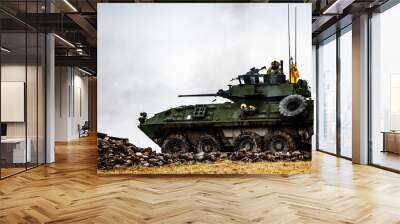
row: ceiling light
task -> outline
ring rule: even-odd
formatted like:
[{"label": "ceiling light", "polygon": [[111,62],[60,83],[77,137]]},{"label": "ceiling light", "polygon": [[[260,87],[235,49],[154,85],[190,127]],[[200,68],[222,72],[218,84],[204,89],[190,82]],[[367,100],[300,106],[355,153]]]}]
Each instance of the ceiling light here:
[{"label": "ceiling light", "polygon": [[75,45],[74,45],[70,42],[60,36],[56,34],[53,35],[68,45],[73,48],[75,48]]},{"label": "ceiling light", "polygon": [[89,72],[85,70],[78,67],[78,70],[90,76],[91,76],[93,75]]},{"label": "ceiling light", "polygon": [[68,0],[64,0],[64,3],[68,5],[74,12],[78,12],[78,11]]},{"label": "ceiling light", "polygon": [[[337,0],[325,10],[324,11],[322,14],[341,14],[338,11],[337,7],[339,6],[339,3],[344,2],[344,4],[349,4],[346,2],[350,2],[350,5],[353,0],[352,1],[346,0],[345,1],[341,0]],[[333,10],[336,12],[331,12]]]},{"label": "ceiling light", "polygon": [[3,51],[7,53],[10,53],[12,51],[4,47],[1,47],[1,49],[0,47],[1,51]]}]

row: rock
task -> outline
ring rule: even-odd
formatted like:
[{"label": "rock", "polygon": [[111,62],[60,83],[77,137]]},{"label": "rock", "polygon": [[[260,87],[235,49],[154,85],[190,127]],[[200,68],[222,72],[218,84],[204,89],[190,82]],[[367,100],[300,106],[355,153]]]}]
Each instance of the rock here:
[{"label": "rock", "polygon": [[268,161],[275,161],[275,156],[271,154],[267,154],[266,157]]},{"label": "rock", "polygon": [[301,155],[300,151],[296,150],[298,151],[293,151],[292,154],[292,156],[297,156]]},{"label": "rock", "polygon": [[224,160],[228,158],[228,153],[224,153],[226,152],[222,153],[221,153],[219,157],[220,159]]},{"label": "rock", "polygon": [[204,158],[209,161],[215,161],[216,160],[216,156],[215,152],[210,152],[212,153],[208,153],[204,155]]},{"label": "rock", "polygon": [[194,158],[198,161],[200,161],[204,159],[204,154],[206,153],[202,152],[200,152],[196,154],[195,153]]},{"label": "rock", "polygon": [[137,151],[136,156],[141,157],[144,155],[140,152],[138,152]]},{"label": "rock", "polygon": [[152,153],[152,148],[148,147],[146,148],[145,149],[144,147],[143,152]]},{"label": "rock", "polygon": [[145,167],[148,167],[150,164],[148,162],[144,161],[143,160],[140,164]]},{"label": "rock", "polygon": [[132,165],[132,160],[129,159],[125,161],[124,165],[128,165],[126,166]]},{"label": "rock", "polygon": [[235,153],[235,157],[239,160],[245,157],[245,153],[243,151],[239,151]]},{"label": "rock", "polygon": [[280,157],[282,154],[282,152],[274,152],[274,156],[276,157]]},{"label": "rock", "polygon": [[148,163],[155,164],[159,161],[158,160],[154,158],[150,158],[148,161],[150,162]]},{"label": "rock", "polygon": [[182,154],[172,154],[158,153],[149,148],[140,148],[129,142],[128,139],[107,136],[106,134],[101,134],[98,138],[98,154],[97,163],[99,169],[110,169],[122,167],[136,166],[149,167],[157,167],[169,164],[177,164],[213,163],[217,161],[226,160],[249,162],[253,162],[268,161],[272,162],[279,161],[306,161],[311,159],[311,153],[309,152],[298,151],[282,153],[283,152],[269,152],[259,151],[251,152],[243,149],[233,152],[213,152],[207,153],[203,152],[197,153],[190,152]]},{"label": "rock", "polygon": [[134,155],[135,154],[134,149],[133,151],[130,147],[129,149],[128,147],[127,152],[129,155]]}]

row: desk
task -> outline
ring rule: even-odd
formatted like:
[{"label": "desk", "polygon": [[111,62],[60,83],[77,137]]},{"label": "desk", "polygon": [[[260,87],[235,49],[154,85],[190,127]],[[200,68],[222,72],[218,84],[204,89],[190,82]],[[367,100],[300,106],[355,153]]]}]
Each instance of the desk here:
[{"label": "desk", "polygon": [[28,138],[26,142],[28,143],[26,149],[26,153],[25,150],[25,138],[8,138],[4,139],[1,139],[2,160],[4,158],[6,163],[20,163],[31,162],[31,139]]},{"label": "desk", "polygon": [[389,131],[387,132],[382,132],[383,134],[383,152],[390,152],[400,154],[400,131]]}]

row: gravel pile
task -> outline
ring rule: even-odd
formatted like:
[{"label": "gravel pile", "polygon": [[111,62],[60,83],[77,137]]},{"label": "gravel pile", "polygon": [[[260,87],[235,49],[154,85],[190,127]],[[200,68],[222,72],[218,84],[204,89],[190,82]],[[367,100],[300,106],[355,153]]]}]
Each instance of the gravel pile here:
[{"label": "gravel pile", "polygon": [[254,162],[269,161],[273,162],[278,161],[303,161],[312,159],[310,153],[306,152],[295,151],[291,153],[287,153],[277,152],[273,153],[269,152],[249,152],[244,150],[240,150],[235,152],[226,152],[196,153],[172,154],[158,153],[152,150],[152,148],[143,148],[137,147],[126,139],[113,137],[108,136],[104,134],[98,134],[98,169],[111,169],[121,167],[141,166],[144,167],[156,167],[168,164],[183,164],[206,163],[212,163],[217,161],[226,160],[249,162]]}]

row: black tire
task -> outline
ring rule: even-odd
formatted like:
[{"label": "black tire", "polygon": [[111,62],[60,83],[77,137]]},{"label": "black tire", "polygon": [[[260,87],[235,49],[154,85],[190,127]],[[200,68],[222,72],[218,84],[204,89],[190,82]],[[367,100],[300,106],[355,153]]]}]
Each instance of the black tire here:
[{"label": "black tire", "polygon": [[242,150],[255,152],[260,151],[262,144],[262,139],[258,134],[250,132],[246,132],[237,137],[237,138],[234,143],[234,150],[237,151]]},{"label": "black tire", "polygon": [[279,110],[280,114],[286,117],[294,117],[299,115],[305,111],[307,105],[306,100],[303,96],[299,95],[289,95],[280,101],[279,106]]},{"label": "black tire", "polygon": [[264,141],[265,143],[265,147],[264,147],[266,151],[275,152],[283,152],[283,153],[295,151],[295,143],[294,139],[291,135],[284,131],[276,131],[270,135],[266,135]]},{"label": "black tire", "polygon": [[216,138],[210,135],[202,135],[198,140],[196,144],[196,148],[197,153],[202,152],[207,153],[220,151],[221,148],[220,145],[216,139]]},{"label": "black tire", "polygon": [[169,135],[163,142],[161,149],[162,153],[175,154],[179,154],[189,152],[189,147],[190,149],[188,142],[184,136],[179,134],[171,134],[173,135]]}]

